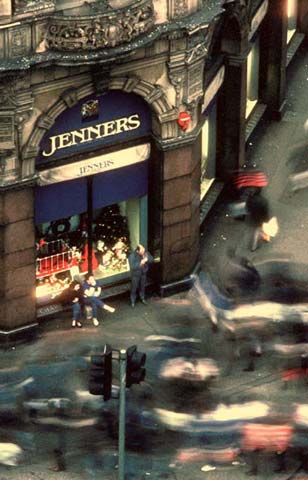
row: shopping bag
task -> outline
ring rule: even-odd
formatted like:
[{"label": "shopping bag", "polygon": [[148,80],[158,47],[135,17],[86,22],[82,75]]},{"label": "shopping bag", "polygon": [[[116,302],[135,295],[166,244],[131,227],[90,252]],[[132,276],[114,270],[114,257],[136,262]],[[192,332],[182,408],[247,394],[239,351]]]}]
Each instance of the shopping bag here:
[{"label": "shopping bag", "polygon": [[277,217],[272,217],[268,222],[264,222],[262,225],[262,230],[266,240],[269,237],[275,237],[277,234],[279,230],[278,222]]}]

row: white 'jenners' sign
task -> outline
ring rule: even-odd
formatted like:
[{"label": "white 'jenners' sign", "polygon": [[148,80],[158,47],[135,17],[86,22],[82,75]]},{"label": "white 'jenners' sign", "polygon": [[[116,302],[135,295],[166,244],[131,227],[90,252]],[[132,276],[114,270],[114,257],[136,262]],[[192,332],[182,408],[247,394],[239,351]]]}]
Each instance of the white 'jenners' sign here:
[{"label": "white 'jenners' sign", "polygon": [[150,144],[148,143],[137,146],[127,148],[122,150],[92,158],[88,160],[78,162],[42,171],[39,174],[38,184],[42,186],[74,179],[128,166],[148,159],[150,152]]},{"label": "white 'jenners' sign", "polygon": [[75,130],[49,137],[50,144],[49,149],[42,151],[42,156],[46,157],[50,157],[58,150],[93,141],[106,137],[137,129],[141,123],[138,114],[133,114],[128,117],[124,117]]}]

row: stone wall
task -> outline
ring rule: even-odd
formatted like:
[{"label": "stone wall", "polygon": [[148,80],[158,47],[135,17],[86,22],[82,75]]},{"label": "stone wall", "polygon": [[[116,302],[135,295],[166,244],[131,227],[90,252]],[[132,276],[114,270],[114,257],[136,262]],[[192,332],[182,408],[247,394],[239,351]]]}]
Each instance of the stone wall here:
[{"label": "stone wall", "polygon": [[7,191],[1,195],[1,280],[0,301],[2,313],[0,320],[0,329],[6,330],[33,323],[36,317],[35,286],[35,247],[33,213],[33,188],[29,188],[22,190],[11,190]]}]

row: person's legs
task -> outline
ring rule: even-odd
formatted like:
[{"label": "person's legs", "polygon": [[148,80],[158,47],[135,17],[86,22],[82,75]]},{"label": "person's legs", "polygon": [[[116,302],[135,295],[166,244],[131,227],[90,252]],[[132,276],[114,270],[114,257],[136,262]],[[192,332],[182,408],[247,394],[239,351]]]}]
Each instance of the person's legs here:
[{"label": "person's legs", "polygon": [[81,308],[79,304],[80,303],[73,303],[73,317],[72,326],[75,327],[77,323],[78,327],[79,326],[81,325],[80,321],[81,313]]},{"label": "person's legs", "polygon": [[142,274],[140,280],[139,290],[139,294],[141,301],[145,301],[145,292],[146,278],[146,274]]},{"label": "person's legs", "polygon": [[92,308],[92,314],[93,318],[97,318],[97,305],[95,301],[95,297],[89,297],[90,304]]},{"label": "person's legs", "polygon": [[66,469],[65,455],[66,449],[66,436],[64,431],[58,433],[58,443],[57,447],[54,451],[55,458],[56,462],[56,471],[65,471]]},{"label": "person's legs", "polygon": [[261,229],[260,227],[256,227],[254,230],[253,235],[251,247],[251,251],[255,251],[258,247],[259,242],[261,239]]},{"label": "person's legs", "polygon": [[131,290],[130,295],[131,305],[134,306],[136,301],[137,291],[139,285],[140,277],[136,275],[132,275],[131,280]]},{"label": "person's legs", "polygon": [[99,324],[97,317],[98,312],[98,308],[102,308],[104,307],[104,303],[97,297],[90,297],[92,307],[93,315],[93,324],[96,326],[100,325]]}]

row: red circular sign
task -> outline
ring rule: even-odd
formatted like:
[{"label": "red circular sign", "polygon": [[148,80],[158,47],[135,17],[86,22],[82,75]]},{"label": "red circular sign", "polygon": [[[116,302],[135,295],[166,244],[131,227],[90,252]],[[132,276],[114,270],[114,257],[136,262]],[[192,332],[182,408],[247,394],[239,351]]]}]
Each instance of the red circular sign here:
[{"label": "red circular sign", "polygon": [[188,127],[191,121],[191,115],[187,112],[180,112],[178,118],[178,123],[182,130],[186,130]]}]

